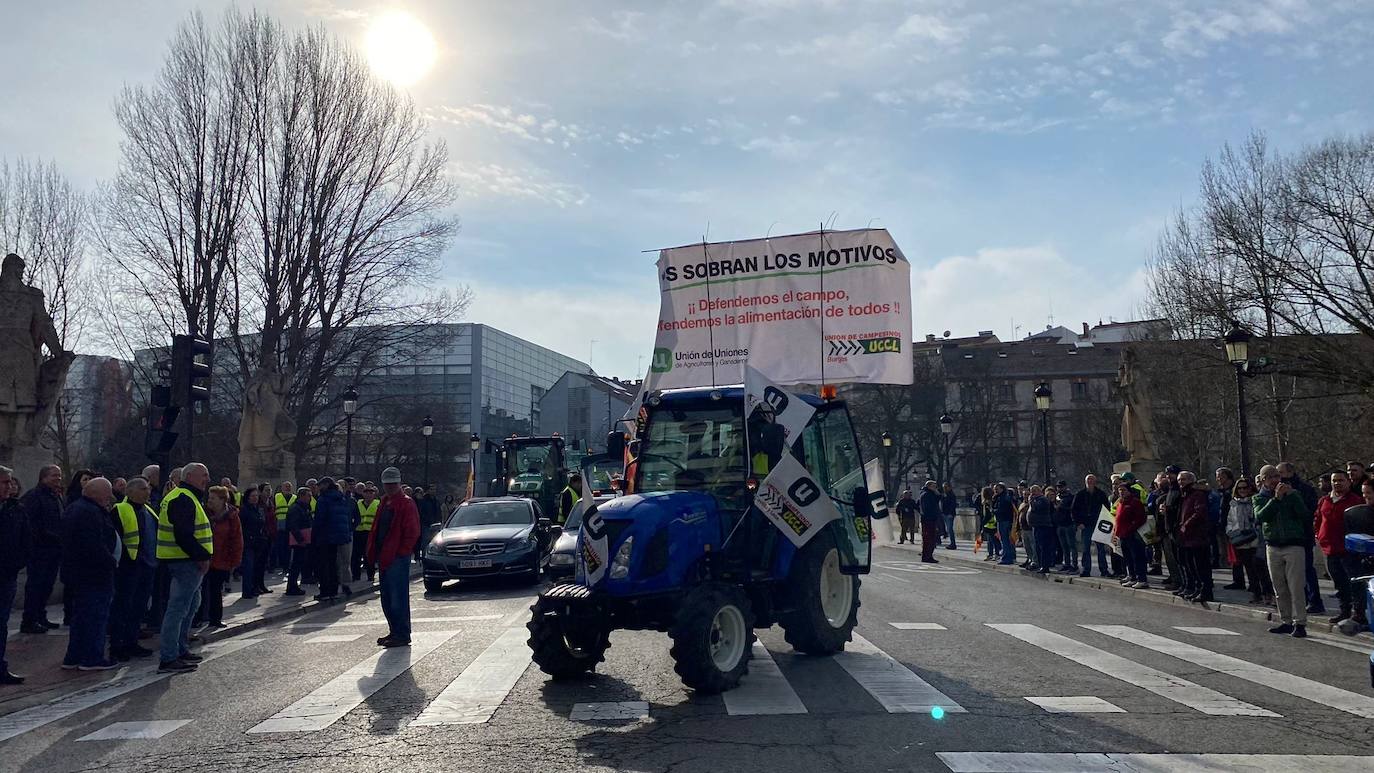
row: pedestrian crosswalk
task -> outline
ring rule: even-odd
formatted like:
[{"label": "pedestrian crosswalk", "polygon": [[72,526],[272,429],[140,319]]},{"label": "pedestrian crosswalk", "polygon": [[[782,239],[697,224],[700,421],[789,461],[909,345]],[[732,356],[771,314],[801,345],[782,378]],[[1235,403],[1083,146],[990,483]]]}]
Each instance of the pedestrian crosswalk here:
[{"label": "pedestrian crosswalk", "polygon": [[[1090,624],[1059,628],[1016,622],[941,626],[868,620],[842,653],[822,658],[795,655],[774,631],[754,642],[749,672],[738,687],[719,696],[698,696],[687,702],[666,698],[659,680],[649,690],[645,675],[656,670],[673,681],[666,643],[650,632],[621,632],[613,636],[613,652],[627,643],[636,654],[609,659],[590,679],[554,686],[530,661],[525,629],[510,615],[433,617],[435,630],[415,630],[410,648],[375,650],[359,631],[365,620],[302,629],[290,638],[316,649],[336,671],[323,670],[321,680],[293,682],[289,690],[268,689],[262,713],[235,719],[247,735],[328,732],[351,714],[384,706],[395,726],[419,733],[431,728],[488,725],[504,711],[553,712],[569,722],[616,722],[668,717],[683,709],[739,719],[860,711],[876,715],[928,714],[936,719],[966,714],[1019,712],[1073,722],[1073,715],[1091,714],[1094,722],[1148,710],[1151,695],[1202,715],[1264,720],[1283,716],[1294,699],[1361,718],[1374,718],[1374,698],[1175,638],[1189,634],[1161,626],[1168,636],[1133,626]],[[61,732],[79,729],[75,715],[169,678],[148,666],[115,673],[108,681],[0,718],[0,742],[66,720]],[[1044,685],[993,691],[931,655],[957,650],[965,638],[980,636],[1007,659],[1043,658],[1062,678],[1049,695]],[[115,725],[105,710],[101,722],[74,736],[85,742],[145,740],[176,731],[187,719],[121,711]],[[261,638],[217,642],[204,648],[207,663],[248,649]],[[1199,641],[1239,643],[1244,639],[1207,635]],[[641,662],[646,651],[664,659],[660,666]],[[986,758],[959,758],[962,765],[985,765]],[[215,672],[178,677],[178,686]],[[1118,685],[1103,693],[1103,675]],[[997,757],[989,771],[1011,761]],[[408,673],[405,689],[392,684]],[[920,631],[942,630],[934,639]],[[1166,662],[1188,664],[1172,670]]]}]

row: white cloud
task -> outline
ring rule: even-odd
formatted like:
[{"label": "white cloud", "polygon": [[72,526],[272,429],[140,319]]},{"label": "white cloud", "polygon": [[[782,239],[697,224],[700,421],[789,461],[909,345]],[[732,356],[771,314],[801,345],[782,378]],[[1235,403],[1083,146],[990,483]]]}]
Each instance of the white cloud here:
[{"label": "white cloud", "polygon": [[1284,35],[1313,20],[1316,14],[1305,0],[1253,0],[1246,2],[1236,2],[1220,8],[1211,8],[1199,11],[1190,9],[1178,12],[1171,21],[1170,27],[1161,40],[1164,47],[1174,53],[1195,56],[1204,56],[1212,46],[1257,35]]},{"label": "white cloud", "polygon": [[465,165],[457,162],[451,169],[451,174],[460,187],[460,196],[470,198],[507,198],[539,200],[563,208],[582,205],[590,198],[586,191],[578,186],[549,180],[546,174],[539,170],[518,170],[492,163]]},{"label": "white cloud", "polygon": [[1034,58],[1052,58],[1060,55],[1060,49],[1050,44],[1042,43],[1029,51],[1028,55]]},{"label": "white cloud", "polygon": [[739,147],[743,150],[753,152],[764,152],[777,158],[785,160],[803,160],[814,143],[799,140],[786,134],[776,136],[762,136],[753,138],[745,142]]},{"label": "white cloud", "polygon": [[897,29],[898,35],[914,38],[928,40],[941,45],[954,45],[963,41],[968,36],[968,28],[959,24],[948,22],[936,16],[927,14],[911,14]]},{"label": "white cloud", "polygon": [[1050,245],[979,249],[974,255],[947,257],[927,267],[912,266],[913,331],[918,341],[926,334],[951,330],[954,335],[970,335],[980,330],[995,329],[1003,340],[1010,340],[1012,323],[1019,326],[1021,337],[1043,328],[1051,313],[1063,324],[1076,327],[1077,322],[1129,318],[1143,292],[1144,282],[1122,286],[1107,272],[1088,270],[1071,262]]}]

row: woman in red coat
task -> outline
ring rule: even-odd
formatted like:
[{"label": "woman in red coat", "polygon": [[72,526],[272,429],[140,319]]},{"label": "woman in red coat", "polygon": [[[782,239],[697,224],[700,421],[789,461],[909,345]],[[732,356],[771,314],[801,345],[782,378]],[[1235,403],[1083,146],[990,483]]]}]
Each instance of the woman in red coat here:
[{"label": "woman in red coat", "polygon": [[1113,533],[1121,548],[1127,571],[1126,587],[1139,588],[1148,588],[1147,566],[1148,560],[1147,548],[1138,530],[1147,523],[1147,514],[1145,506],[1138,494],[1132,486],[1134,482],[1133,478],[1119,481]]},{"label": "woman in red coat", "polygon": [[202,588],[202,604],[196,620],[207,622],[211,628],[224,628],[222,599],[225,585],[234,569],[241,563],[244,545],[241,525],[237,509],[229,502],[230,492],[224,486],[211,486],[208,492],[206,511],[211,523],[213,548],[209,569],[204,578]]}]

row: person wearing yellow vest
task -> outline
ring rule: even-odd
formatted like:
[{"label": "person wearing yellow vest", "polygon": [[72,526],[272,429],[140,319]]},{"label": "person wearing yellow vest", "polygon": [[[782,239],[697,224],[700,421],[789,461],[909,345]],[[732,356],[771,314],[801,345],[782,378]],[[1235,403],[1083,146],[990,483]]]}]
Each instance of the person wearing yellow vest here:
[{"label": "person wearing yellow vest", "polygon": [[559,501],[557,524],[564,524],[571,514],[574,507],[581,499],[580,493],[582,480],[580,472],[574,472],[569,475],[568,485],[561,494]]},{"label": "person wearing yellow vest", "polygon": [[369,565],[366,559],[366,547],[380,504],[378,497],[378,490],[375,485],[369,485],[364,488],[361,500],[356,503],[358,516],[354,523],[351,576],[353,581],[359,581],[365,569],[369,583],[375,579],[375,567]]},{"label": "person wearing yellow vest", "polygon": [[288,534],[286,526],[287,515],[291,507],[296,502],[295,487],[291,481],[283,481],[273,499],[276,527],[276,535],[273,546],[272,566],[278,570],[285,571],[289,568],[291,555]]},{"label": "person wearing yellow vest", "polygon": [[152,655],[153,651],[138,644],[137,639],[143,614],[149,602],[157,565],[156,551],[158,516],[148,504],[152,491],[148,479],[135,477],[127,481],[124,501],[116,503],[115,509],[121,533],[122,551],[116,575],[116,588],[110,616],[109,632],[111,657],[120,662]]},{"label": "person wearing yellow vest", "polygon": [[212,527],[204,506],[210,477],[205,464],[193,462],[182,467],[181,483],[164,495],[159,513],[156,546],[156,558],[166,566],[170,580],[167,604],[161,627],[161,654],[158,672],[163,673],[184,673],[195,670],[202,657],[188,651],[188,640],[192,618],[200,604],[202,578],[208,570],[213,550]]}]

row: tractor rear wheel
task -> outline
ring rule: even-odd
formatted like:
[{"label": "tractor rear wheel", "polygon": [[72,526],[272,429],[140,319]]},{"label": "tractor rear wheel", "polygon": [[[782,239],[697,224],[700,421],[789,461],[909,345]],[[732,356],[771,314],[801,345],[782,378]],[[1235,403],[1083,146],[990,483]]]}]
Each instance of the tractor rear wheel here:
[{"label": "tractor rear wheel", "polygon": [[547,674],[556,680],[576,678],[592,671],[597,664],[604,661],[606,651],[609,647],[609,633],[603,629],[570,624],[565,615],[567,606],[559,601],[540,597],[531,608],[532,617],[527,626],[530,636],[527,643],[532,652],[532,660]]},{"label": "tractor rear wheel", "polygon": [[752,609],[747,595],[739,588],[724,583],[710,582],[689,590],[679,609],[669,634],[673,642],[671,654],[675,662],[675,670],[687,686],[703,694],[714,694],[733,688],[747,671],[754,639]]},{"label": "tractor rear wheel", "polygon": [[843,650],[846,642],[850,641],[857,622],[860,582],[857,576],[845,575],[840,570],[840,554],[832,532],[827,529],[819,533],[801,548],[794,559],[788,581],[791,604],[791,609],[779,615],[779,621],[784,630],[786,641],[799,652],[818,655],[832,654]]}]

